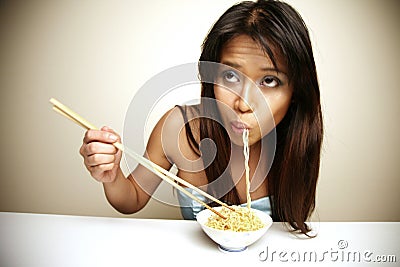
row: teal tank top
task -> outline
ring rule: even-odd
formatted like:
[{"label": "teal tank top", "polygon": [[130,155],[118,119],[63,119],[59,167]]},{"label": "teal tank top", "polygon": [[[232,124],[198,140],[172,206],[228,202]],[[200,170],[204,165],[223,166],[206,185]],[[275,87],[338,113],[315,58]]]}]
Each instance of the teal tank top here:
[{"label": "teal tank top", "polygon": [[[196,201],[190,198],[185,194],[178,190],[176,190],[178,199],[180,205],[181,213],[184,219],[189,220],[195,220],[198,213],[204,209],[204,206]],[[269,197],[265,197],[251,201],[251,208],[253,208],[264,212],[271,216],[271,208],[270,201]],[[206,202],[207,200],[206,198],[194,190],[190,188],[184,188],[202,201]],[[239,205],[244,207],[248,204],[246,203]]]}]

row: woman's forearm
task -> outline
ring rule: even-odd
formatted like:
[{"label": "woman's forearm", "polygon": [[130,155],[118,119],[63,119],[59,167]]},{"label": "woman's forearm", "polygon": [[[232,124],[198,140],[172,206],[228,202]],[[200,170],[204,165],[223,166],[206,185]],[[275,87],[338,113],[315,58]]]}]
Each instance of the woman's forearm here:
[{"label": "woman's forearm", "polygon": [[142,207],[139,206],[138,195],[137,191],[133,183],[128,179],[124,175],[121,169],[118,169],[117,175],[116,179],[112,182],[107,183],[103,183],[103,186],[107,200],[116,210],[124,214],[131,214],[139,211]]}]

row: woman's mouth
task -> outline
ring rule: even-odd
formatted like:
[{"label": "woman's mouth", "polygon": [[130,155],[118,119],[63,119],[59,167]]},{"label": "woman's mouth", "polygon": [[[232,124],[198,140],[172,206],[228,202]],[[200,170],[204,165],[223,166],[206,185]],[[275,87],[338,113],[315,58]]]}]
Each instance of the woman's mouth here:
[{"label": "woman's mouth", "polygon": [[237,121],[233,121],[232,123],[231,121],[231,127],[233,132],[239,134],[243,134],[243,132],[245,129],[249,129],[249,126],[242,122]]}]

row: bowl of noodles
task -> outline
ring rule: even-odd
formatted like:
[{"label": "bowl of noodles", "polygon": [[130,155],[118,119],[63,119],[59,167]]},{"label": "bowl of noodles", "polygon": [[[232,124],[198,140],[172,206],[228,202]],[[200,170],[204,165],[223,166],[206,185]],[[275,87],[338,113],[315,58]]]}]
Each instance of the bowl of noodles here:
[{"label": "bowl of noodles", "polygon": [[247,247],[255,242],[264,235],[272,224],[272,218],[267,214],[261,211],[254,209],[250,209],[246,207],[236,206],[231,206],[236,211],[232,211],[225,207],[218,207],[213,208],[227,218],[225,220],[211,211],[206,209],[198,213],[196,219],[202,229],[212,240],[218,244],[219,249],[225,252],[238,252],[245,251]]}]

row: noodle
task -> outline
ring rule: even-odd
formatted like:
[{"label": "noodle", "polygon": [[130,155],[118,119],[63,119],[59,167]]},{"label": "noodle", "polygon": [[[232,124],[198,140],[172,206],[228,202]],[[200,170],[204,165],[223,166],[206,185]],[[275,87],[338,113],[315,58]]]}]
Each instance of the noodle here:
[{"label": "noodle", "polygon": [[214,214],[208,218],[208,222],[204,225],[220,230],[228,230],[236,232],[256,231],[266,226],[257,215],[252,210],[245,207],[233,206],[236,211],[232,211],[226,207],[222,207],[220,213],[228,219],[224,219],[219,216]]},{"label": "noodle", "polygon": [[260,219],[251,209],[250,185],[249,172],[249,143],[249,130],[245,129],[243,132],[243,143],[244,147],[243,150],[245,162],[246,191],[247,207],[234,206],[235,211],[231,211],[229,208],[223,207],[220,212],[226,219],[221,218],[220,216],[214,215],[210,216],[206,224],[208,226],[220,230],[230,230],[236,232],[254,231],[263,228],[265,225]]},{"label": "noodle", "polygon": [[250,209],[251,205],[250,188],[249,169],[249,163],[248,165],[249,159],[249,143],[248,145],[249,137],[249,131],[248,129],[244,129],[243,134],[243,150],[245,162],[245,167],[246,187],[246,192],[247,204],[247,208]]}]

